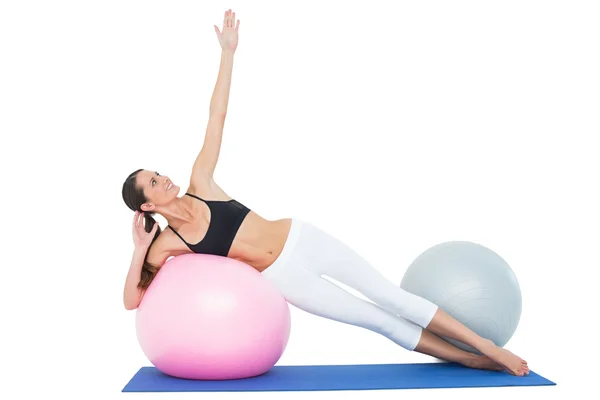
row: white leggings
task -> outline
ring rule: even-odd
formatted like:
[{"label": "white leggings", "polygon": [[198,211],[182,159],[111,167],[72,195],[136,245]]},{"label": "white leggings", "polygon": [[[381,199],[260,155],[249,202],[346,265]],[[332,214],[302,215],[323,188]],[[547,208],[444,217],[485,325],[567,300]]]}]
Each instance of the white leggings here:
[{"label": "white leggings", "polygon": [[[438,307],[428,300],[405,291],[388,280],[352,249],[337,239],[309,223],[296,219],[292,219],[292,225],[282,252],[274,263],[261,274],[275,284],[289,304],[312,314],[374,331],[386,337],[408,350],[414,350],[420,340],[422,329],[427,327]],[[366,301],[353,295],[339,286],[322,277],[323,275],[334,279],[358,291],[373,302]]]}]

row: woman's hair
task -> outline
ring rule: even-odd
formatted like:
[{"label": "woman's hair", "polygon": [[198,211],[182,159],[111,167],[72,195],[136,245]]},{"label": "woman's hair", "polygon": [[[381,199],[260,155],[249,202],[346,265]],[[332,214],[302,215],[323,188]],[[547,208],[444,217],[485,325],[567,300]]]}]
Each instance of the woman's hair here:
[{"label": "woman's hair", "polygon": [[[154,212],[141,211],[141,206],[147,201],[142,188],[137,185],[136,180],[137,174],[144,169],[138,169],[129,175],[123,184],[122,193],[123,199],[127,206],[133,211],[137,211],[144,212],[145,224],[145,231],[149,233],[157,222],[152,216]],[[145,257],[142,268],[140,281],[138,285],[139,288],[146,289],[150,284],[158,271],[159,267],[151,264],[147,261],[148,250]],[[157,226],[157,230],[152,240],[152,244],[159,235],[161,231],[160,226]]]}]

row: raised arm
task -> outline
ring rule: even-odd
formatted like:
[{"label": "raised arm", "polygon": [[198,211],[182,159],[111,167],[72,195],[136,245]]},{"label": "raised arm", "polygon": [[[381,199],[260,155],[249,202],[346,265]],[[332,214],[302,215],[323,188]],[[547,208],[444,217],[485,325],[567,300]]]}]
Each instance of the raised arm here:
[{"label": "raised arm", "polygon": [[234,55],[237,48],[238,40],[239,19],[236,26],[235,14],[231,10],[225,11],[222,32],[215,26],[215,31],[222,49],[221,56],[220,66],[216,84],[211,99],[209,114],[209,119],[203,145],[193,165],[191,181],[190,183],[192,187],[200,185],[207,177],[212,179],[219,156],[222,140],[223,129],[227,112],[232,76]]}]

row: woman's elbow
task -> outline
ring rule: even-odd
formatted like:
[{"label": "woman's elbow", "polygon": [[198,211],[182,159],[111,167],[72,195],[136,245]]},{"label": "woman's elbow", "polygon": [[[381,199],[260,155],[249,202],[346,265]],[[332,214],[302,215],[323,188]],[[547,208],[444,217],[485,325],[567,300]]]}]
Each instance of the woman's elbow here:
[{"label": "woman's elbow", "polygon": [[138,299],[137,299],[129,293],[125,292],[123,296],[123,304],[126,310],[133,310],[137,308],[139,304],[139,303]]},{"label": "woman's elbow", "polygon": [[145,291],[144,289],[138,289],[134,296],[132,292],[129,297],[127,294],[124,294],[123,303],[124,301],[124,306],[126,310],[133,310],[138,308],[141,302],[144,295]]},{"label": "woman's elbow", "polygon": [[138,308],[139,304],[140,303],[126,302],[124,304],[125,309],[128,310],[134,310]]}]

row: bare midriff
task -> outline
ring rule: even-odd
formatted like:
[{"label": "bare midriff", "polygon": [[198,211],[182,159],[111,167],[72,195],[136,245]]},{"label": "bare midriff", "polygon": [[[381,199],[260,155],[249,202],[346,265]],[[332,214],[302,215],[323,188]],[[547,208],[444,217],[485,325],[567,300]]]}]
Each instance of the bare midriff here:
[{"label": "bare midriff", "polygon": [[251,266],[260,272],[268,268],[278,257],[282,251],[288,236],[291,226],[291,219],[289,218],[270,221],[263,218],[254,212],[250,211],[243,222],[238,231],[229,252],[228,257],[241,261]]}]

